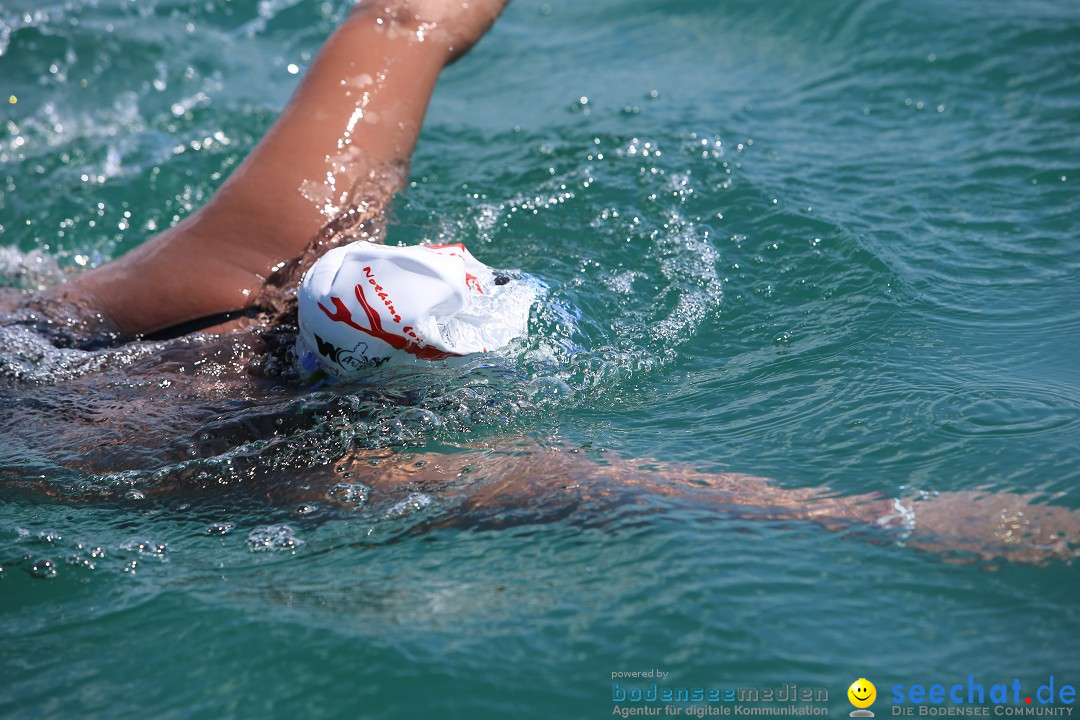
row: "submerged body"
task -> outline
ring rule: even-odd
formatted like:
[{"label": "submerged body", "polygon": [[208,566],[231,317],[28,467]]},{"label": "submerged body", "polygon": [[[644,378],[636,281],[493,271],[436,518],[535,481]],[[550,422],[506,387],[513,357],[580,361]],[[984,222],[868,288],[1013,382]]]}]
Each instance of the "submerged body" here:
[{"label": "submerged body", "polygon": [[[2,419],[4,495],[48,495],[70,503],[170,497],[195,502],[240,502],[254,495],[278,507],[313,504],[352,510],[359,503],[383,510],[411,502],[416,493],[452,508],[419,523],[417,531],[447,526],[484,526],[544,522],[567,518],[590,526],[628,505],[646,513],[660,509],[667,498],[728,517],[813,522],[834,530],[854,531],[876,541],[895,541],[962,560],[1003,558],[1026,562],[1075,558],[1080,537],[1080,515],[1064,508],[1030,504],[1027,497],[1017,494],[958,492],[893,499],[871,494],[837,497],[827,488],[783,488],[762,477],[707,473],[650,459],[630,460],[611,453],[582,452],[557,440],[497,434],[469,443],[454,442],[437,451],[416,449],[446,434],[468,433],[475,419],[485,414],[503,422],[530,405],[533,389],[507,359],[476,358],[465,364],[419,360],[411,367],[372,368],[364,383],[312,390],[296,370],[295,327],[249,320],[247,326],[218,333],[198,332],[166,340],[133,340],[105,349],[60,348],[25,325],[25,308],[0,327],[8,350],[0,364],[5,380]],[[79,335],[65,325],[63,337],[78,347],[117,342],[113,336]]]}]

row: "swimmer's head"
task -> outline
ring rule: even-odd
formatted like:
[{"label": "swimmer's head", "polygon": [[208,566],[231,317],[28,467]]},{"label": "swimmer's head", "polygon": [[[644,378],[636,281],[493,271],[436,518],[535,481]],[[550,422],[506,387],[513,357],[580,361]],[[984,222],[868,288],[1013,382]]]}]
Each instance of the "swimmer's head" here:
[{"label": "swimmer's head", "polygon": [[360,241],[328,251],[305,273],[298,295],[299,335],[297,353],[306,372],[321,370],[334,379],[354,379],[373,366],[395,361],[438,360],[496,350],[526,333],[529,311],[536,293],[528,284],[499,275],[475,259],[462,245],[394,247]]}]

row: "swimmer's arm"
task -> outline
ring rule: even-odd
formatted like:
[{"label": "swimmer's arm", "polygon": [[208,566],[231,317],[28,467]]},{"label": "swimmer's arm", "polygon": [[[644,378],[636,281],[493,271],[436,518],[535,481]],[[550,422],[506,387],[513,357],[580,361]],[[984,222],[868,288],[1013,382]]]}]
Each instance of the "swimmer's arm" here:
[{"label": "swimmer's arm", "polygon": [[444,497],[460,492],[463,504],[445,522],[525,522],[581,514],[603,517],[611,507],[637,503],[645,510],[656,507],[657,496],[690,501],[730,517],[777,521],[810,521],[834,531],[850,532],[873,541],[897,542],[955,561],[1009,561],[1035,563],[1076,557],[1080,536],[1080,513],[1063,507],[1034,504],[1029,497],[1013,493],[945,492],[916,500],[899,501],[876,494],[837,496],[826,489],[781,487],[769,479],[733,473],[704,473],[685,466],[651,460],[628,460],[609,453],[596,454],[565,447],[547,447],[504,441],[486,451],[471,449],[455,454],[396,455],[387,451],[357,457],[345,463],[378,494],[429,489]]},{"label": "swimmer's arm", "polygon": [[385,0],[360,3],[325,43],[276,124],[203,208],[118,260],[84,274],[55,293],[65,300],[90,304],[127,334],[148,333],[192,320],[248,307],[271,269],[301,253],[329,216],[349,203],[362,202],[376,213],[401,183],[439,72],[479,39],[501,11],[506,0]]}]

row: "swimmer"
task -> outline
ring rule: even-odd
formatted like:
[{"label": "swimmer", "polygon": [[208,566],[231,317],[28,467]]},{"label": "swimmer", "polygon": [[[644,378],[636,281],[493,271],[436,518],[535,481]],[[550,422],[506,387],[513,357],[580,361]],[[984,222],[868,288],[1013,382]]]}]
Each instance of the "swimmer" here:
[{"label": "swimmer", "polygon": [[[336,323],[373,338],[376,318],[333,285],[299,293],[314,318],[298,353],[295,337],[307,333],[296,290],[305,274],[314,285],[316,261],[336,262],[383,239],[387,202],[401,185],[439,71],[469,49],[496,20],[505,0],[388,0],[360,3],[323,47],[286,109],[267,135],[203,208],[126,255],[34,297],[3,300],[11,310],[3,324],[19,333],[20,351],[0,358],[3,445],[19,461],[3,471],[5,494],[30,491],[71,501],[139,495],[203,495],[237,489],[196,461],[228,454],[233,471],[244,474],[243,491],[283,502],[334,499],[330,488],[345,474],[370,487],[374,495],[393,499],[418,488],[460,500],[464,512],[429,523],[504,523],[570,515],[597,522],[615,505],[630,503],[649,509],[656,497],[682,499],[732,517],[814,522],[832,529],[861,528],[867,535],[957,557],[1035,562],[1075,557],[1080,517],[1066,508],[1034,504],[1021,494],[946,493],[904,501],[867,494],[838,498],[826,488],[784,488],[766,479],[737,474],[699,472],[670,463],[601,456],[524,438],[506,437],[440,454],[318,445],[322,460],[264,468],[244,465],[244,443],[271,444],[287,437],[278,417],[226,416],[221,407],[269,402],[284,384],[302,385],[288,369],[308,352],[326,375],[363,369],[391,354],[361,354],[351,340],[324,337],[318,323]],[[421,344],[400,333],[386,343],[395,353],[434,347],[438,353],[469,354],[476,346],[436,345],[431,330]],[[474,289],[449,286],[444,297],[460,299],[454,313],[465,307]],[[360,402],[395,402],[370,389],[350,396]],[[147,475],[151,480],[125,486],[123,472]],[[520,329],[520,319],[493,341],[502,343]],[[498,277],[490,273],[478,286],[494,292]],[[385,312],[401,313],[373,304],[381,327]],[[114,478],[109,486],[85,479],[103,475]],[[48,427],[28,440],[26,428]]]}]

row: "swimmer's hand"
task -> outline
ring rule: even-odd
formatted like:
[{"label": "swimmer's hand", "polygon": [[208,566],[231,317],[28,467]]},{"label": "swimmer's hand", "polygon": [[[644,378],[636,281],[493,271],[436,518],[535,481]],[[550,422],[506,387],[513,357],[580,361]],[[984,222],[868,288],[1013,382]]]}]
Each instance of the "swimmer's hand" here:
[{"label": "swimmer's hand", "polygon": [[1032,496],[1010,493],[982,493],[970,491],[940,493],[908,504],[914,514],[912,531],[905,544],[919,549],[942,553],[946,558],[960,561],[985,562],[1001,559],[1012,562],[1041,563],[1051,559],[1071,560],[1077,557],[1080,546],[1080,514],[1067,508],[1033,503]]},{"label": "swimmer's hand", "polygon": [[420,42],[435,45],[445,53],[445,63],[449,64],[463,55],[488,31],[510,0],[389,0],[366,0],[354,7],[352,16],[357,18],[374,19],[390,34],[409,35]]}]

